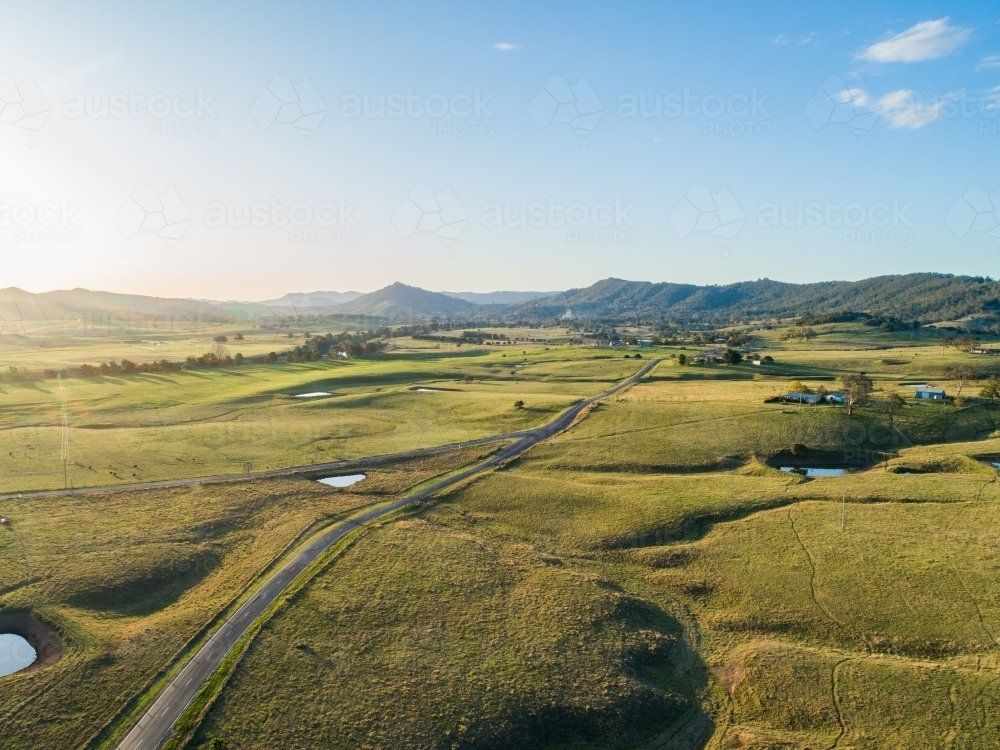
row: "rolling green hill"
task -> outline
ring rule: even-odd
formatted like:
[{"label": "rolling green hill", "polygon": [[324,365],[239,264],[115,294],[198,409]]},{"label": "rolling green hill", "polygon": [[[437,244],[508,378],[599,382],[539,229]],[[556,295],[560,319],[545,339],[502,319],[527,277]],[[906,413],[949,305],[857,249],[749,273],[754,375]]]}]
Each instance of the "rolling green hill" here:
[{"label": "rolling green hill", "polygon": [[1000,309],[1000,284],[987,278],[928,273],[876,277],[855,282],[833,281],[806,284],[794,284],[764,279],[721,286],[700,286],[685,284],[628,281],[611,278],[600,281],[591,286],[528,302],[513,308],[509,314],[515,317],[544,319],[563,315],[568,308],[578,317],[612,317],[632,315],[681,319],[723,319],[797,316],[807,312],[817,314],[846,310],[873,313],[929,322],[952,319]]}]

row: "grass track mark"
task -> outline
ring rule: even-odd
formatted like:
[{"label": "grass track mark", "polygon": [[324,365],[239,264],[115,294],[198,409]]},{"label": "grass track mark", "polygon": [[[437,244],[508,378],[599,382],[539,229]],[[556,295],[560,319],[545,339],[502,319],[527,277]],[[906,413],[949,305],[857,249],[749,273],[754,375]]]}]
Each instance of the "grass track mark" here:
[{"label": "grass track mark", "polygon": [[792,515],[792,508],[789,506],[788,515],[792,530],[802,550],[806,556],[810,567],[810,592],[812,600],[817,607],[830,621],[841,627],[845,627],[845,625],[832,615],[818,600],[816,596],[815,585],[816,567],[813,559],[810,553],[804,544],[797,530],[794,519]]},{"label": "grass track mark", "polygon": [[837,722],[840,728],[840,732],[828,750],[835,750],[846,733],[846,728],[844,722],[841,708],[837,682],[837,676],[839,668],[844,664],[852,660],[851,658],[844,658],[833,666],[831,673],[831,694]]}]

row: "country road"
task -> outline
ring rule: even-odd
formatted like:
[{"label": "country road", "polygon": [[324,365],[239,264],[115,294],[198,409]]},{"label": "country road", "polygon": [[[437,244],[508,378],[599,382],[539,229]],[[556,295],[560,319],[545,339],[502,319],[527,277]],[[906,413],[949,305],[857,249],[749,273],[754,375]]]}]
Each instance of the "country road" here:
[{"label": "country road", "polygon": [[[159,696],[119,746],[119,750],[150,750],[159,746],[169,734],[179,717],[216,670],[226,655],[254,622],[307,567],[346,535],[370,522],[412,503],[426,499],[446,488],[513,458],[529,448],[568,427],[587,406],[635,384],[661,361],[654,358],[632,377],[601,393],[575,404],[553,421],[535,429],[447,446],[448,451],[459,447],[516,438],[514,443],[493,457],[464,471],[441,480],[413,494],[378,507],[339,523],[298,553],[295,558],[275,574],[221,626]],[[298,473],[315,473],[329,466],[339,468],[352,468],[357,462],[332,464],[298,468]]]}]

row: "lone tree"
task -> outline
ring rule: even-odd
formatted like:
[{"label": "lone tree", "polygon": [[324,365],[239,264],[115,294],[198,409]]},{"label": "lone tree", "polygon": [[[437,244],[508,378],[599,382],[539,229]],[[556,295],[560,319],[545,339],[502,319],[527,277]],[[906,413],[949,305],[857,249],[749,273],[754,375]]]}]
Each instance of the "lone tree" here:
[{"label": "lone tree", "polygon": [[677,359],[678,365],[682,366],[687,364],[687,356],[682,353],[678,355]]},{"label": "lone tree", "polygon": [[991,375],[988,379],[985,386],[981,390],[979,396],[992,402],[1000,400],[1000,379],[995,375]]},{"label": "lone tree", "polygon": [[945,372],[945,376],[955,381],[956,389],[956,397],[960,397],[963,389],[967,381],[975,377],[974,372],[966,365],[957,365],[946,368]]},{"label": "lone tree", "polygon": [[854,374],[844,376],[840,379],[848,408],[848,416],[853,415],[853,408],[857,405],[861,405],[866,402],[873,389],[873,381],[863,374]]},{"label": "lone tree", "polygon": [[523,409],[524,407],[524,401],[522,400],[516,400],[514,404],[514,408],[517,409]]},{"label": "lone tree", "polygon": [[902,408],[906,406],[906,401],[899,394],[893,393],[882,403],[882,407],[889,417],[890,425],[890,429],[894,431],[894,416],[900,412]]}]

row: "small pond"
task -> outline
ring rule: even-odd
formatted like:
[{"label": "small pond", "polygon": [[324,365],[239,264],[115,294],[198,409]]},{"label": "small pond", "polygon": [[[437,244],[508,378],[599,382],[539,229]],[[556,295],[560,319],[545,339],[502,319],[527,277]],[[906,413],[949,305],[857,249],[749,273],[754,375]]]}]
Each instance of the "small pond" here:
[{"label": "small pond", "polygon": [[22,670],[34,663],[37,657],[35,649],[23,637],[13,634],[0,634],[0,678]]},{"label": "small pond", "polygon": [[352,475],[336,476],[319,479],[318,482],[331,486],[341,488],[348,487],[366,478],[366,474],[354,474]]},{"label": "small pond", "polygon": [[332,395],[330,392],[318,391],[316,392],[312,392],[300,394],[297,394],[293,397],[298,398],[312,398],[328,396]]},{"label": "small pond", "polygon": [[421,387],[414,389],[417,392],[431,392],[436,393],[443,391],[440,389],[428,388]]},{"label": "small pond", "polygon": [[779,469],[784,472],[794,472],[809,477],[819,477],[842,476],[855,470],[855,467],[841,467],[837,468],[829,467],[791,467],[783,466]]}]

